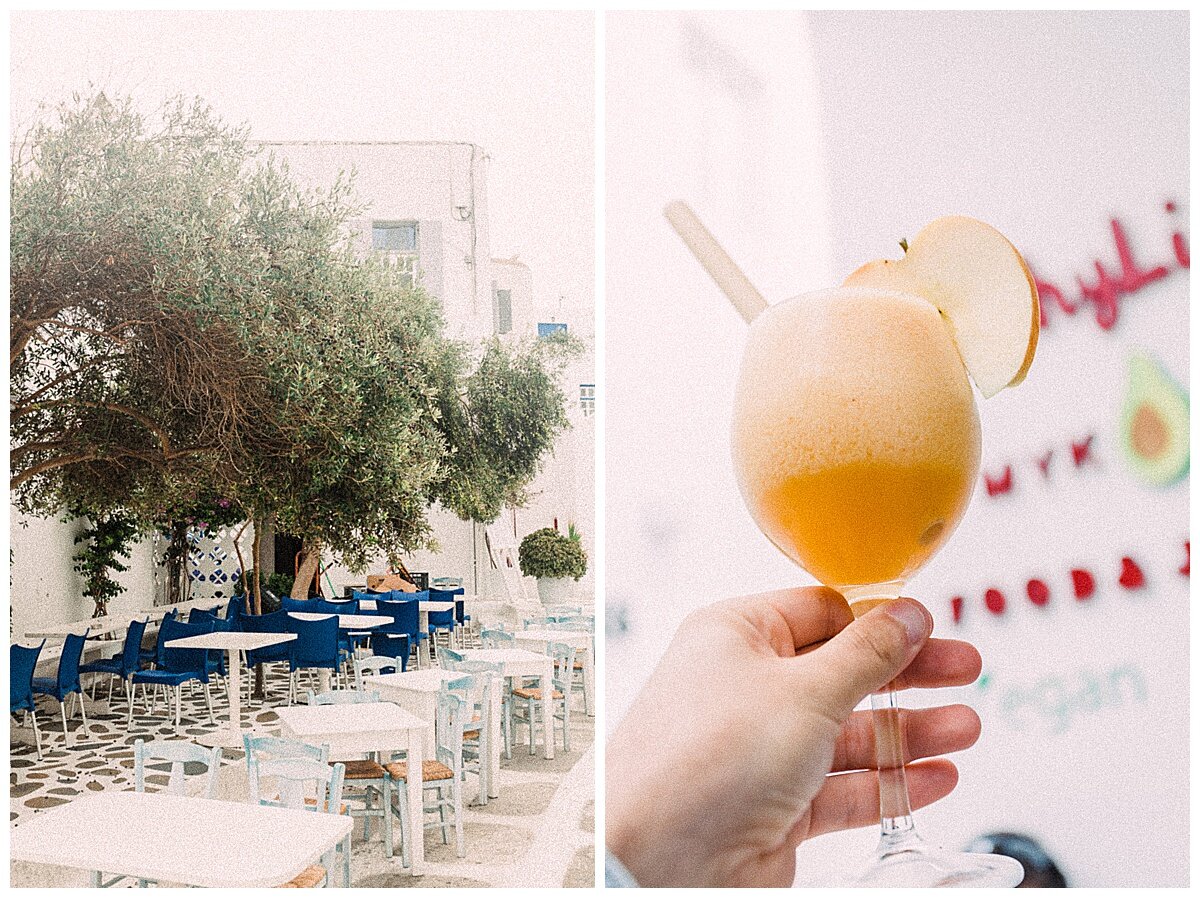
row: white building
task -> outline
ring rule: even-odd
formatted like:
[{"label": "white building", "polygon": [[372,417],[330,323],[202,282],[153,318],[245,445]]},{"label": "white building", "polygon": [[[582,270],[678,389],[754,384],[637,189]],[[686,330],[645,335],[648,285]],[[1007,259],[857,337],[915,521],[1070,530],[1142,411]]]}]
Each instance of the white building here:
[{"label": "white building", "polygon": [[[594,559],[594,322],[591,297],[562,297],[551,304],[534,302],[533,272],[516,258],[492,259],[487,196],[487,154],[477,145],[457,142],[407,142],[373,143],[287,142],[263,144],[264,150],[285,161],[296,181],[315,187],[330,187],[340,172],[353,172],[356,196],[366,209],[351,225],[363,252],[387,252],[442,303],[450,336],[473,344],[496,333],[511,341],[565,328],[585,345],[585,352],[565,370],[562,385],[568,398],[571,429],[561,435],[547,464],[531,488],[528,507],[505,512],[492,530],[504,526],[513,541],[540,527],[577,525],[590,559]],[[35,626],[89,617],[93,604],[82,596],[82,582],[72,569],[73,541],[82,524],[30,518],[10,513],[12,547],[12,628],[16,635]],[[430,516],[439,552],[417,552],[405,560],[410,571],[461,579],[467,591],[502,599],[507,587],[492,562],[485,529],[435,507]],[[149,606],[163,595],[163,578],[149,541],[135,547],[129,570],[118,577],[127,591],[109,606],[113,613]],[[236,556],[229,545],[206,546],[193,585],[195,596],[228,591],[228,576],[236,567]],[[331,566],[322,585],[339,593],[345,584],[363,582],[364,575]],[[594,593],[592,570],[576,588],[582,597]],[[386,564],[381,558],[368,572],[383,572]],[[248,533],[242,540],[248,558]]]}]

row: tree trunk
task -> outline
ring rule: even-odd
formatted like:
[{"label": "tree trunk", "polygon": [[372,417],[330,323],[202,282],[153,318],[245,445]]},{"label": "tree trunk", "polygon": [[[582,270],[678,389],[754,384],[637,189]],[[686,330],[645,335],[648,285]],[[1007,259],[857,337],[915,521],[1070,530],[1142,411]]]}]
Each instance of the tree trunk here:
[{"label": "tree trunk", "polygon": [[264,520],[259,518],[254,520],[254,533],[252,554],[255,561],[253,581],[251,585],[253,592],[253,606],[254,614],[258,615],[262,614],[261,579],[261,566],[258,562],[260,553],[262,525]]},{"label": "tree trunk", "polygon": [[167,551],[167,570],[166,597],[168,605],[181,602],[184,592],[184,580],[187,574],[187,561],[189,553],[189,546],[187,538],[188,525],[180,520],[171,523],[170,542]]},{"label": "tree trunk", "polygon": [[305,539],[302,546],[300,561],[290,596],[296,599],[308,599],[310,588],[318,571],[321,554],[321,542],[311,539]]}]

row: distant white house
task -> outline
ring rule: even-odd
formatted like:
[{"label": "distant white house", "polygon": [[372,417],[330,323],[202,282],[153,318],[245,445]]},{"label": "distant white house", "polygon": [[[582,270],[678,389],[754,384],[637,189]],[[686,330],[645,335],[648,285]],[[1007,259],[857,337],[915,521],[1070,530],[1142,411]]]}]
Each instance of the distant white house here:
[{"label": "distant white house", "polygon": [[[586,349],[563,374],[562,386],[568,398],[571,428],[558,439],[553,454],[532,487],[528,507],[506,511],[494,527],[506,526],[513,541],[540,527],[556,526],[564,533],[572,522],[581,532],[589,558],[594,559],[594,322],[590,297],[563,297],[546,309],[534,301],[533,272],[517,259],[492,259],[487,194],[487,155],[480,146],[459,142],[399,142],[377,143],[280,142],[263,144],[263,150],[285,160],[296,180],[315,187],[330,187],[339,173],[354,171],[357,198],[368,207],[351,225],[364,253],[385,253],[441,302],[451,337],[473,343],[496,334],[505,340],[530,339],[564,328],[579,339]],[[22,516],[11,510],[13,631],[90,616],[93,604],[82,596],[82,582],[72,569],[73,540],[81,524]],[[461,580],[468,592],[502,598],[505,580],[493,566],[485,530],[435,507],[430,517],[439,552],[419,552],[404,560],[411,571]],[[149,606],[164,595],[163,572],[155,562],[157,548],[150,540],[135,548],[129,571],[119,576],[127,591],[109,606],[112,613]],[[228,539],[205,544],[194,573],[193,595],[227,594],[237,559]],[[363,576],[332,566],[323,585],[340,593],[344,584],[363,581]],[[594,574],[591,569],[577,588],[581,596],[593,593]],[[369,570],[383,571],[383,559]]]},{"label": "distant white house", "polygon": [[[517,539],[539,527],[556,526],[564,533],[572,522],[579,528],[590,558],[594,558],[594,321],[591,302],[577,297],[560,299],[551,308],[534,301],[533,272],[517,259],[493,259],[487,188],[488,155],[481,147],[467,142],[282,142],[262,144],[264,150],[286,161],[295,179],[313,186],[329,186],[341,172],[353,172],[356,197],[368,207],[351,223],[364,252],[385,253],[442,303],[450,335],[471,342],[497,335],[506,340],[532,339],[563,329],[581,340],[587,350],[564,372],[562,386],[570,402],[571,429],[561,436],[544,470],[531,489],[531,501],[525,508],[510,510],[501,518]],[[495,596],[504,586],[491,564],[484,528],[461,521],[447,512],[435,510],[432,519],[439,552],[418,552],[405,561],[411,570],[462,579],[469,592]],[[362,578],[335,567],[328,572],[335,588]],[[593,575],[590,570],[579,591],[590,594]]]}]

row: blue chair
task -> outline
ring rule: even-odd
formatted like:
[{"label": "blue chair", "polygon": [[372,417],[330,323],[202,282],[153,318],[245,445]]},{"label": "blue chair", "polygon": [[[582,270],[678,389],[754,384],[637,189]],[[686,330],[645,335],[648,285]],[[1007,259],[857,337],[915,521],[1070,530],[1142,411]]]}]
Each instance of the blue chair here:
[{"label": "blue chair", "polygon": [[281,610],[288,612],[296,612],[315,613],[316,600],[296,599],[289,596],[284,596],[280,598],[281,606]]},{"label": "blue chair", "polygon": [[[216,611],[208,611],[200,609],[194,609],[189,613],[188,624],[204,627],[206,632],[225,632],[231,628],[230,622],[219,616]],[[226,652],[214,651],[210,653],[207,663],[210,675],[215,674],[222,678],[227,676]]]},{"label": "blue chair", "polygon": [[38,759],[42,759],[40,740],[40,732],[37,725],[33,685],[34,673],[40,653],[45,643],[44,639],[37,647],[26,647],[14,644],[10,645],[10,713],[14,714],[22,710],[31,715],[35,739],[35,747]]},{"label": "blue chair", "polygon": [[224,618],[227,622],[230,630],[235,631],[240,630],[240,620],[246,613],[246,597],[241,595],[235,595],[231,599],[226,608]]},{"label": "blue chair", "polygon": [[[139,655],[139,659],[143,666],[156,662],[159,652],[159,644],[161,640],[161,623],[157,634],[155,645],[151,648],[141,648]],[[165,613],[163,620],[178,620],[178,609],[172,608]]]},{"label": "blue chair", "polygon": [[381,656],[394,659],[399,659],[401,664],[401,672],[406,672],[410,651],[410,640],[407,633],[372,633],[370,644],[373,656]]},{"label": "blue chair", "polygon": [[455,617],[455,609],[451,608],[445,611],[436,611],[430,610],[427,615],[429,639],[432,645],[437,645],[436,633],[440,631],[448,632],[447,647],[452,643],[457,624]]},{"label": "blue chair", "polygon": [[[242,615],[239,620],[242,631],[249,633],[285,633],[292,632],[289,628],[290,615],[284,610],[262,615]],[[283,663],[291,664],[295,641],[289,641],[265,647],[245,651],[244,657],[247,668],[251,670],[260,664]],[[252,689],[252,677],[245,677],[248,696]]]},{"label": "blue chair", "polygon": [[[110,658],[101,659],[79,666],[80,673],[110,674],[110,682],[108,699],[111,703],[114,678],[120,679],[127,687],[126,682],[132,673],[141,669],[141,642],[148,623],[147,619],[131,621],[128,627],[122,652]],[[93,678],[92,686],[94,699],[95,681],[100,678]]]},{"label": "blue chair", "polygon": [[[168,648],[166,644],[175,640],[211,631],[200,625],[193,625],[172,619],[163,621],[159,638],[159,651],[155,669],[134,672],[130,678],[131,685],[142,684],[144,688],[150,686],[173,689],[175,693],[175,728],[179,729],[181,717],[181,700],[182,684],[196,680],[203,685],[210,723],[215,724],[209,687],[208,649]],[[132,726],[134,701],[132,687],[129,691],[129,700],[127,725]]]},{"label": "blue chair", "polygon": [[395,635],[407,635],[411,647],[419,648],[421,642],[428,638],[428,633],[422,631],[420,625],[420,612],[419,601],[413,600],[398,602],[380,599],[376,602],[380,613],[393,618],[391,623],[375,629],[374,634]]},{"label": "blue chair", "polygon": [[86,631],[83,635],[74,634],[68,635],[65,639],[56,678],[33,678],[32,687],[35,695],[42,694],[52,696],[59,702],[62,715],[65,745],[68,733],[66,699],[73,694],[78,697],[82,720],[83,731],[85,735],[88,727],[85,708],[82,696],[83,692],[80,680],[80,662],[87,635]]},{"label": "blue chair", "polygon": [[302,620],[288,615],[288,631],[296,634],[289,667],[290,679],[289,703],[294,703],[297,683],[296,674],[303,669],[328,669],[336,676],[340,669],[341,655],[339,647],[337,618],[332,616],[313,621]]},{"label": "blue chair", "polygon": [[465,615],[465,601],[459,598],[466,593],[462,587],[445,590],[429,589],[430,600],[437,601],[455,601],[454,613],[457,624],[464,629],[468,627],[471,620],[470,615]]}]

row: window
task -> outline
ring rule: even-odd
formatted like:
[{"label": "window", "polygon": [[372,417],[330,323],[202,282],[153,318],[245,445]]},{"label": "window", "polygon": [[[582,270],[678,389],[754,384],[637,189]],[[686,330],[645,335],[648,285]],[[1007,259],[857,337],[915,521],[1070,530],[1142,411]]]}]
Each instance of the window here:
[{"label": "window", "polygon": [[494,332],[498,334],[506,334],[512,331],[512,313],[511,290],[498,290],[494,290]]},{"label": "window", "polygon": [[418,223],[414,221],[378,221],[372,223],[372,246],[374,250],[388,254],[392,262],[401,272],[401,279],[406,285],[411,286],[417,273],[419,254]]},{"label": "window", "polygon": [[594,415],[595,409],[595,384],[580,384],[580,406],[584,415],[588,417]]},{"label": "window", "polygon": [[567,323],[538,323],[538,338],[547,338],[559,333],[567,334]]}]

